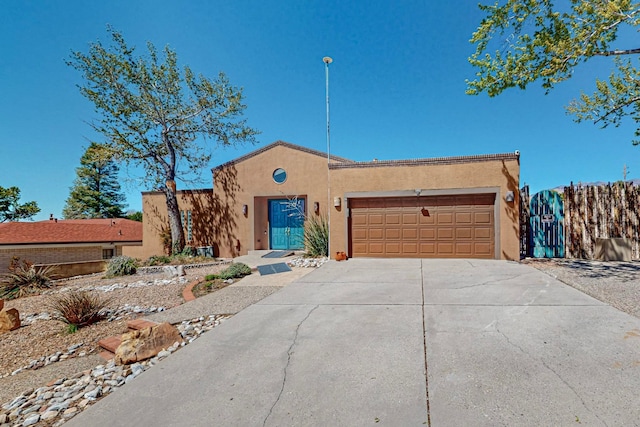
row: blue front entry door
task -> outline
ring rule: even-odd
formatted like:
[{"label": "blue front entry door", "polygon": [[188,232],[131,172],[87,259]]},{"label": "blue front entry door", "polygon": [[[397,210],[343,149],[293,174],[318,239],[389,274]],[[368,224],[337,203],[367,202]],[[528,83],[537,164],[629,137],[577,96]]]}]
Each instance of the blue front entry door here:
[{"label": "blue front entry door", "polygon": [[269,224],[270,248],[281,250],[296,250],[304,248],[304,241],[303,237],[304,229],[304,200],[275,199],[277,200],[269,200]]}]

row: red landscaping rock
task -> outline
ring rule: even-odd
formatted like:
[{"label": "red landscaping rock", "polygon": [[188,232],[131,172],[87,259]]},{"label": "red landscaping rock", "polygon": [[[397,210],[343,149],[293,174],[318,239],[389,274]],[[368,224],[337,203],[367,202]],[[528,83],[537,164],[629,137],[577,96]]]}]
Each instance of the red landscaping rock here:
[{"label": "red landscaping rock", "polygon": [[116,364],[129,364],[148,359],[155,356],[161,351],[170,347],[176,342],[182,342],[183,340],[177,328],[167,323],[163,323],[158,325],[126,333],[122,335],[122,342],[115,352],[115,360]]},{"label": "red landscaping rock", "polygon": [[15,308],[4,310],[0,311],[0,334],[18,329],[21,325],[19,313]]}]

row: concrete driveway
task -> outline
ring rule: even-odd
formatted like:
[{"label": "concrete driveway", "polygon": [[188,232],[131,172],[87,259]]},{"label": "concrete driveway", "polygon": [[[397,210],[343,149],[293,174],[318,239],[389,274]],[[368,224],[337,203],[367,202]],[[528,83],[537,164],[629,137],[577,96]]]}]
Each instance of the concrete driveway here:
[{"label": "concrete driveway", "polygon": [[597,301],[528,266],[510,262],[469,260],[388,260],[354,259],[341,263],[329,263],[243,311],[68,422],[68,426],[209,426],[218,425],[249,426],[348,426],[389,425],[393,426],[600,425],[638,425],[640,418],[640,320]]}]

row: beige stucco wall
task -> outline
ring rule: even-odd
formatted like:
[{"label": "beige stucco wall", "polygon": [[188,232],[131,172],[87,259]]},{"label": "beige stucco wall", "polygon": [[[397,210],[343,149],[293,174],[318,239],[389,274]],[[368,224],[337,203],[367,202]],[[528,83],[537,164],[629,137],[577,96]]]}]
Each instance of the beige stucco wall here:
[{"label": "beige stucco wall", "polygon": [[[267,204],[269,199],[304,198],[307,214],[313,214],[313,204],[318,201],[321,212],[326,212],[327,200],[327,158],[281,146],[276,146],[236,164],[231,164],[214,172],[214,190],[177,191],[180,210],[192,210],[194,237],[193,246],[214,246],[216,256],[231,257],[246,254],[249,250],[269,248],[268,235],[268,215]],[[143,196],[143,256],[147,257],[164,253],[160,235],[162,229],[167,227],[167,212],[164,195],[159,192],[145,192]],[[276,168],[285,168],[288,177],[284,183],[278,184],[273,181],[272,174]],[[243,215],[243,205],[247,205],[247,215]]]},{"label": "beige stucco wall", "polygon": [[[177,192],[178,203],[180,210],[191,211],[192,225],[192,240],[185,242],[191,246],[215,246],[218,235],[222,230],[217,227],[218,219],[225,216],[224,209],[220,209],[218,200],[214,197],[211,188],[201,190],[186,190]],[[165,195],[160,192],[143,192],[143,247],[135,250],[138,259],[146,259],[153,255],[162,255],[167,254],[168,248],[164,247],[162,237],[163,233],[168,233],[168,226],[167,211]],[[186,223],[184,224],[185,232],[185,239],[187,239]],[[126,250],[134,253],[131,249]]]},{"label": "beige stucco wall", "polygon": [[[271,148],[214,171],[214,190],[178,191],[180,210],[192,210],[194,237],[192,246],[215,246],[216,256],[229,257],[244,254],[253,249],[269,249],[267,200],[297,197],[305,199],[306,215],[313,215],[313,202],[319,202],[321,214],[327,214],[327,157],[277,144]],[[373,192],[399,192],[403,194],[421,188],[427,196],[429,191],[460,193],[462,189],[490,189],[496,193],[499,200],[496,222],[500,224],[496,234],[499,251],[498,258],[519,260],[519,217],[518,212],[519,162],[515,155],[506,160],[469,161],[452,164],[435,164],[363,167],[356,166],[345,169],[331,169],[330,187],[331,231],[331,253],[347,250],[346,208],[344,200],[346,194]],[[164,253],[160,235],[163,226],[167,225],[164,195],[158,192],[143,193],[144,226],[142,254],[146,257]],[[276,184],[271,177],[277,167],[287,171],[287,180],[282,184]],[[507,191],[514,191],[515,201],[509,204],[503,199]],[[338,209],[333,207],[333,197],[340,197],[344,204]],[[247,205],[247,215],[242,214],[243,205]]]},{"label": "beige stucco wall", "polygon": [[127,246],[117,247],[118,253],[117,255],[129,256],[128,257],[144,260],[144,249],[142,245],[131,245]]},{"label": "beige stucco wall", "polygon": [[[313,208],[315,201],[320,205],[319,212],[327,212],[327,158],[282,146],[277,146],[269,150],[216,173],[214,193],[231,206],[230,211],[238,231],[236,237],[241,243],[239,252],[244,254],[248,250],[269,248],[268,233],[268,199],[292,199],[296,197],[305,200],[305,214],[314,215]],[[287,173],[287,180],[281,184],[274,183],[272,175],[277,168],[283,168]],[[229,187],[220,184],[232,181],[237,182],[237,192],[224,191]],[[248,206],[248,213],[246,217],[241,214],[244,203]]]},{"label": "beige stucco wall", "polygon": [[[470,162],[454,164],[430,164],[407,166],[351,167],[344,169],[331,169],[331,197],[341,197],[342,206],[338,208],[333,207],[331,215],[331,253],[348,250],[348,244],[345,196],[349,193],[386,192],[397,192],[399,196],[415,194],[416,189],[422,190],[421,195],[438,194],[462,194],[473,191],[478,192],[496,192],[499,205],[496,221],[499,225],[496,235],[499,252],[497,258],[506,259],[519,259],[519,204],[518,197],[519,175],[519,161],[515,159]],[[509,203],[505,201],[506,191],[514,191],[515,200]]]}]

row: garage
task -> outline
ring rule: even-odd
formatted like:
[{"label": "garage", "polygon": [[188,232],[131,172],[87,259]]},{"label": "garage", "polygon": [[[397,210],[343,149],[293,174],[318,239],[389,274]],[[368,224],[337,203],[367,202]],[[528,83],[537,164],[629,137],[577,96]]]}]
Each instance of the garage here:
[{"label": "garage", "polygon": [[495,249],[495,194],[469,194],[440,196],[349,198],[349,226],[350,252],[353,257],[459,258],[496,258]]}]

